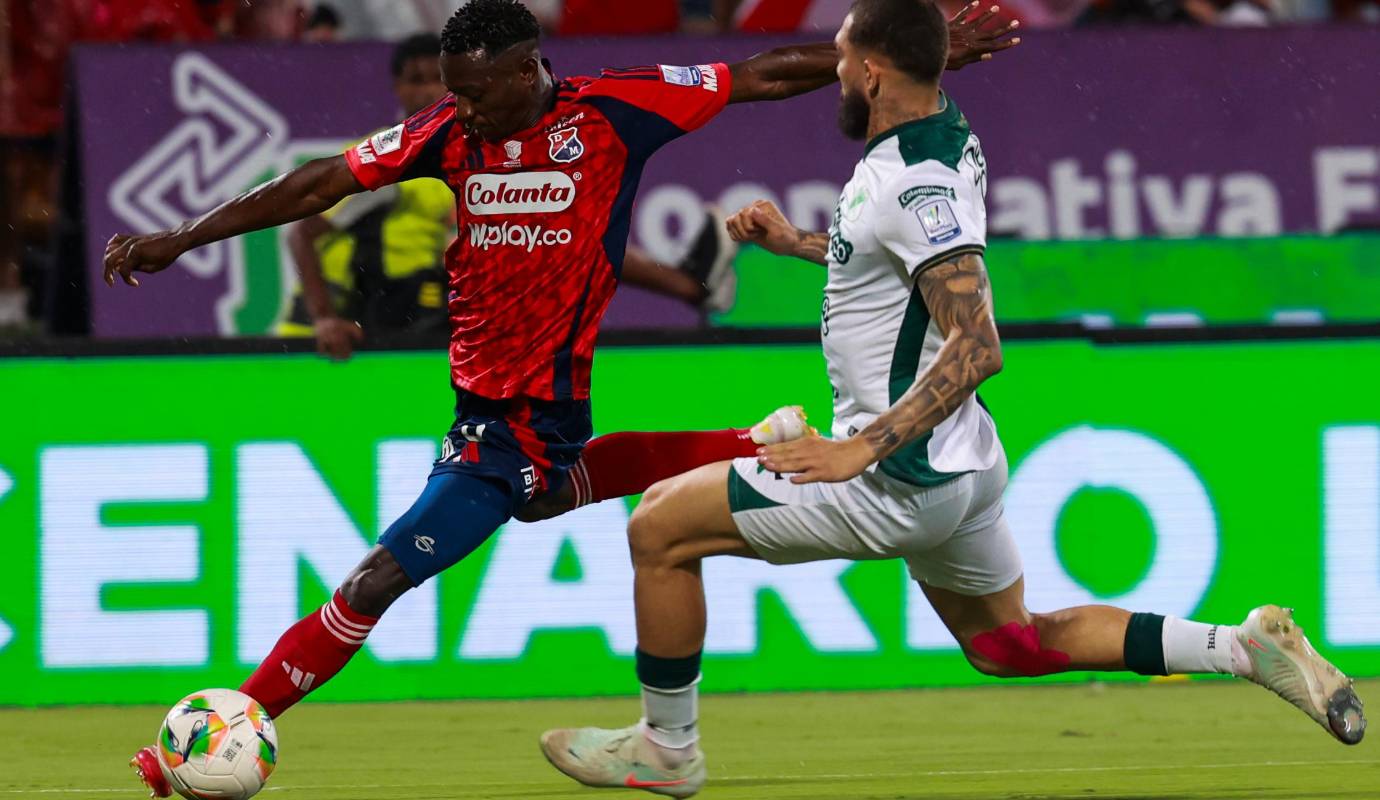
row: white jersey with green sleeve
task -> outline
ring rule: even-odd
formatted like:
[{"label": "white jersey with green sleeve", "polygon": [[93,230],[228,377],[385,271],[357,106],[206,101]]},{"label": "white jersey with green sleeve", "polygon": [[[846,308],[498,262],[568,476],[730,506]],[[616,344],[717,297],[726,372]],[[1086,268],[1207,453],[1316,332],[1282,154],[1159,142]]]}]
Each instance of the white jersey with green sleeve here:
[{"label": "white jersey with green sleeve", "polygon": [[[873,138],[842,193],[829,230],[828,275],[822,314],[822,342],[834,395],[834,438],[853,436],[895,403],[933,360],[944,339],[915,283],[924,270],[962,253],[983,253],[986,234],[985,190],[986,170],[980,143],[953,101],[941,94],[941,112],[905,123]],[[966,472],[991,469],[1002,450],[992,418],[975,394],[928,434],[902,448],[876,466],[888,476],[918,486],[935,486]]]}]

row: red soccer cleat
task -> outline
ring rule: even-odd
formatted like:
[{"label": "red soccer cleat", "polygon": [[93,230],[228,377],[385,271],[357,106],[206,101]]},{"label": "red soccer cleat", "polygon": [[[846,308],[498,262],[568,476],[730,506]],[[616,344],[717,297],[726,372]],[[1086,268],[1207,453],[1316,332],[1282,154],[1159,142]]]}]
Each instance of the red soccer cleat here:
[{"label": "red soccer cleat", "polygon": [[171,796],[172,790],[169,781],[163,772],[157,756],[152,747],[143,747],[131,759],[129,763],[140,779],[149,789],[151,798],[165,798]]}]

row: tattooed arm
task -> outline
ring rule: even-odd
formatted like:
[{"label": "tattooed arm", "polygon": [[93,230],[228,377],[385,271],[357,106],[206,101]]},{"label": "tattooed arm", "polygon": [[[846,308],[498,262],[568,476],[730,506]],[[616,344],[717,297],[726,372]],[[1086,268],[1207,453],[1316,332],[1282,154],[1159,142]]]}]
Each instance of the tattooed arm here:
[{"label": "tattooed arm", "polygon": [[759,200],[731,215],[726,222],[727,229],[733,241],[754,243],[774,254],[792,256],[825,265],[829,238],[827,233],[809,232],[791,225],[777,206],[766,200]]},{"label": "tattooed arm", "polygon": [[989,281],[981,255],[966,253],[929,269],[917,278],[917,285],[933,318],[946,337],[933,362],[898,401],[858,434],[871,448],[874,460],[885,458],[903,446],[930,431],[966,401],[983,381],[1000,371],[1002,364],[1000,344],[992,312]]},{"label": "tattooed arm", "polygon": [[931,364],[895,404],[855,436],[841,441],[809,437],[759,450],[759,461],[770,471],[796,473],[791,479],[795,483],[848,480],[931,430],[963,404],[984,380],[1000,371],[1002,364],[1000,344],[992,311],[990,285],[981,255],[965,252],[924,271],[915,282],[945,339]]}]

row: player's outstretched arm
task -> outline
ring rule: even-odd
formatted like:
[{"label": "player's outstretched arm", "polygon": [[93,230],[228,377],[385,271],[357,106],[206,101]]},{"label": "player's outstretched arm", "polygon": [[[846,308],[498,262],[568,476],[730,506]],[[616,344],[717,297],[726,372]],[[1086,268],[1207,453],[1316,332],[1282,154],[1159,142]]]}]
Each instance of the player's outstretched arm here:
[{"label": "player's outstretched arm", "polygon": [[104,257],[104,280],[113,287],[117,273],[127,284],[138,286],[134,272],[156,273],[166,268],[185,252],[203,245],[253,231],[280,225],[323,212],[347,196],[363,190],[342,155],[310,161],[221,205],[198,218],[185,222],[173,230],[141,235],[117,234],[108,241]]},{"label": "player's outstretched arm", "polygon": [[809,232],[791,225],[777,206],[770,201],[759,200],[728,217],[726,224],[731,238],[737,242],[756,244],[774,254],[796,257],[822,265],[826,263],[829,236],[825,233]]},{"label": "player's outstretched arm", "polygon": [[836,81],[837,51],[833,41],[813,44],[783,46],[753,56],[747,60],[730,65],[732,88],[727,102],[734,103],[785,99],[823,87]]},{"label": "player's outstretched arm", "polygon": [[[728,103],[786,99],[836,82],[837,51],[833,42],[778,47],[730,66],[732,87]],[[946,69],[956,70],[978,61],[991,60],[993,53],[1018,45],[1021,39],[1011,36],[1020,24],[1015,21],[993,27],[988,25],[1000,10],[998,4],[982,9],[982,0],[975,0],[958,11],[948,22],[950,45]]]},{"label": "player's outstretched arm", "polygon": [[989,280],[981,255],[965,253],[925,270],[917,279],[917,287],[945,339],[933,362],[895,404],[855,436],[845,440],[803,439],[762,449],[758,458],[769,471],[796,473],[790,480],[797,483],[847,480],[863,472],[871,464],[890,455],[935,427],[967,400],[984,380],[1000,371],[1002,364],[1000,343],[992,311]]}]

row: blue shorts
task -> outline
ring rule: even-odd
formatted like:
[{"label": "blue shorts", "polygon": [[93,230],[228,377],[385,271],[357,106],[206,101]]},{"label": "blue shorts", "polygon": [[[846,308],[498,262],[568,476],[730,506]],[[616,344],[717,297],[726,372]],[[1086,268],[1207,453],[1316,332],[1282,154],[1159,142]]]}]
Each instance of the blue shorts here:
[{"label": "blue shorts", "polygon": [[589,401],[546,401],[521,398],[490,400],[457,389],[455,422],[443,440],[441,457],[435,462],[423,494],[379,539],[416,586],[464,558],[479,546],[536,494],[561,487],[593,432]]}]

